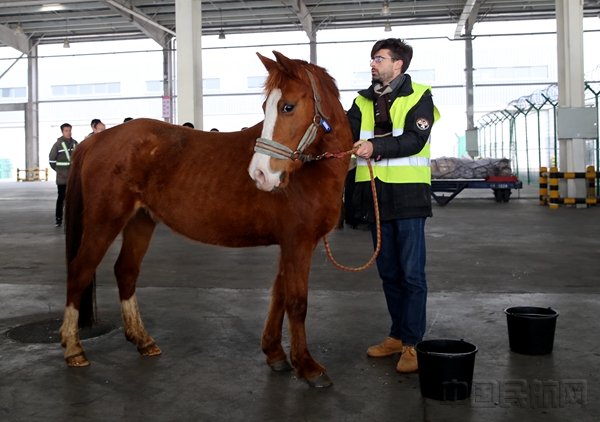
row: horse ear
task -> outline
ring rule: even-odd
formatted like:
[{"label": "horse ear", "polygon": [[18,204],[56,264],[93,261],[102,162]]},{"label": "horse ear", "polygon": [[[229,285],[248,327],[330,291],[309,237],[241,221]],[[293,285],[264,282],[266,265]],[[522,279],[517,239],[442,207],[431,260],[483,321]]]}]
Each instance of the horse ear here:
[{"label": "horse ear", "polygon": [[289,74],[294,75],[296,74],[297,64],[295,64],[293,60],[285,56],[281,53],[277,51],[272,51],[275,56],[279,65],[289,73]]},{"label": "horse ear", "polygon": [[256,53],[263,64],[267,70],[268,71],[269,71],[278,64],[273,60],[266,57],[257,52],[258,53]]}]

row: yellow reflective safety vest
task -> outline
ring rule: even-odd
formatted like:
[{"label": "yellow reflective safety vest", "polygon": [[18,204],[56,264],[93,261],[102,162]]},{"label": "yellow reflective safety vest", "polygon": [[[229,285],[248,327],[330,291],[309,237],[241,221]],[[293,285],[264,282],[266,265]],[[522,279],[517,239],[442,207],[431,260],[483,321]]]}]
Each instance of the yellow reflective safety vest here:
[{"label": "yellow reflective safety vest", "polygon": [[[372,161],[374,176],[384,182],[389,183],[422,183],[431,184],[430,149],[430,138],[420,152],[408,157],[382,159],[376,162]],[[390,109],[390,114],[392,122],[392,136],[400,136],[404,130],[406,115],[418,102],[426,91],[432,87],[412,82],[413,94],[396,98]],[[374,102],[359,94],[355,101],[361,112],[360,139],[374,139],[375,120],[374,109]],[[356,182],[370,181],[370,176],[365,158],[359,158],[357,162]],[[434,122],[440,119],[440,113],[434,105]]]}]

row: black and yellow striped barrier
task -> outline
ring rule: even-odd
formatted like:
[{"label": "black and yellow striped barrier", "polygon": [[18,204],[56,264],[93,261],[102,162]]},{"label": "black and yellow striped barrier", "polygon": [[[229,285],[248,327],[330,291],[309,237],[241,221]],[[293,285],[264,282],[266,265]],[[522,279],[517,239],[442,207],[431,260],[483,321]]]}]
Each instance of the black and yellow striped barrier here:
[{"label": "black and yellow striped barrier", "polygon": [[541,167],[540,169],[539,180],[539,193],[540,205],[546,205],[548,202],[548,187],[547,172],[547,168],[545,167]]},{"label": "black and yellow striped barrier", "polygon": [[[540,204],[544,205],[548,204],[550,209],[557,209],[560,204],[586,204],[590,205],[600,203],[600,198],[595,197],[595,187],[596,179],[600,178],[600,172],[595,172],[593,166],[588,166],[585,172],[559,172],[556,167],[551,167],[549,173],[546,167],[540,167],[540,189],[539,193],[540,197]],[[585,198],[560,198],[559,191],[559,179],[588,179],[588,196]],[[549,195],[548,192],[548,179],[550,179],[549,186]]]},{"label": "black and yellow striped barrier", "polygon": [[[22,181],[48,181],[48,168],[42,169],[37,168],[31,169],[17,169],[17,182]],[[44,179],[40,178],[40,173],[46,174]],[[21,172],[25,172],[25,176],[23,177],[20,176]]]}]

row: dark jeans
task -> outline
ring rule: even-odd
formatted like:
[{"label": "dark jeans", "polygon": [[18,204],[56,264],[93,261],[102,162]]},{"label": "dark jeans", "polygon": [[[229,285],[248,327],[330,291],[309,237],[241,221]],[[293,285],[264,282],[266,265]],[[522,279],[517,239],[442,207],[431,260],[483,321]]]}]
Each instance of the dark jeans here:
[{"label": "dark jeans", "polygon": [[63,213],[63,207],[66,191],[66,189],[67,185],[57,185],[58,191],[58,195],[56,204],[56,208],[55,215],[57,219],[61,219],[62,221]]},{"label": "dark jeans", "polygon": [[[376,261],[392,323],[389,336],[401,340],[407,345],[413,345],[422,340],[426,327],[426,314],[427,286],[425,274],[426,253],[424,228],[426,217],[420,218],[401,219],[381,222],[381,249]],[[376,225],[372,223],[371,228],[374,244],[376,246]]]}]

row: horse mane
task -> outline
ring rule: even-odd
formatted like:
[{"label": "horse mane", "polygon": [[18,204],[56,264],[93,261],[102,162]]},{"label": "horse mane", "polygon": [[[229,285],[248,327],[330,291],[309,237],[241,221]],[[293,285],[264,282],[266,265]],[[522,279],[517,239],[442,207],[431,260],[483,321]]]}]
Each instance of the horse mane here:
[{"label": "horse mane", "polygon": [[340,94],[335,79],[329,75],[325,69],[317,65],[309,63],[303,60],[297,59],[287,59],[285,68],[282,64],[275,67],[270,71],[264,87],[264,95],[268,97],[273,90],[282,86],[291,78],[303,81],[310,83],[306,70],[310,71],[315,76],[315,80],[322,86],[321,95],[329,93],[339,100]]},{"label": "horse mane", "polygon": [[325,69],[317,65],[307,63],[307,66],[311,72],[315,73],[318,79],[326,92],[330,92],[338,101],[340,98],[340,94],[335,79],[329,75]]}]

